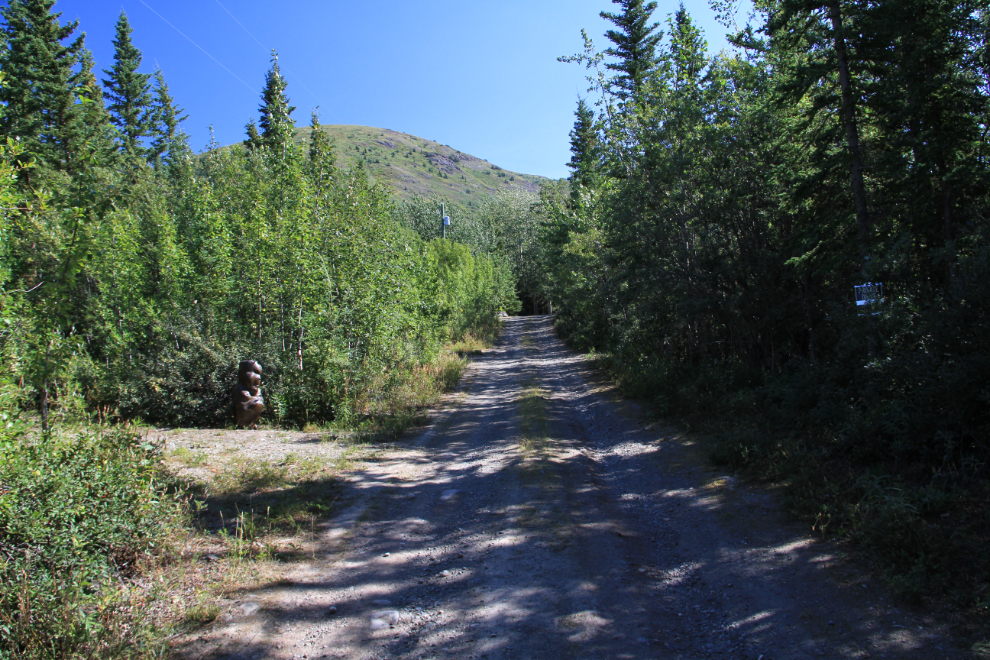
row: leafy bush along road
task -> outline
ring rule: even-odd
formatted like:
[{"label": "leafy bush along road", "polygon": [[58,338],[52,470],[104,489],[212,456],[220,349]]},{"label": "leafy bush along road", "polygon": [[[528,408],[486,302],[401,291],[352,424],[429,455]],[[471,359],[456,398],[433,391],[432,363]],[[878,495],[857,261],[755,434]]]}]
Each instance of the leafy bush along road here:
[{"label": "leafy bush along road", "polygon": [[334,518],[315,527],[316,542],[303,561],[281,565],[281,573],[258,587],[238,590],[217,623],[179,641],[177,651],[182,657],[500,658],[819,658],[964,658],[941,625],[926,613],[900,610],[871,578],[783,518],[768,492],[745,487],[704,467],[697,444],[671,430],[644,425],[592,383],[585,359],[563,348],[546,317],[508,318],[500,343],[472,363],[462,392],[425,432],[382,453],[347,476]]},{"label": "leafy bush along road", "polygon": [[186,523],[183,504],[164,487],[156,447],[126,429],[86,430],[73,435],[33,436],[26,425],[8,412],[9,394],[0,388],[0,419],[5,424],[0,434],[0,660],[19,659],[142,657],[134,645],[153,656],[156,619],[148,614],[156,593],[138,594],[134,587],[139,576],[154,575],[156,567],[170,558],[171,536]]}]

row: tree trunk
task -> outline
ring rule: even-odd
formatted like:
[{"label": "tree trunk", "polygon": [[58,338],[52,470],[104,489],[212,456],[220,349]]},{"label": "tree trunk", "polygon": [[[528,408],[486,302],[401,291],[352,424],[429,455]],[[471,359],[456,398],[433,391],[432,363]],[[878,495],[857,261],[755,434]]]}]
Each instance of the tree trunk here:
[{"label": "tree trunk", "polygon": [[945,247],[945,256],[947,267],[947,275],[946,290],[951,297],[951,292],[952,282],[955,278],[955,272],[954,263],[955,257],[952,214],[952,197],[951,182],[948,180],[947,167],[944,166],[939,168],[942,174],[940,178],[940,184],[942,196],[943,216]]},{"label": "tree trunk", "polygon": [[46,348],[45,364],[43,369],[45,369],[40,400],[39,410],[41,418],[42,432],[46,434],[49,430],[49,378],[48,378],[50,359],[51,343],[50,339]]},{"label": "tree trunk", "polygon": [[303,312],[303,306],[301,301],[299,312],[299,331],[298,354],[298,367],[300,371],[303,371],[303,346],[304,330],[302,314]]},{"label": "tree trunk", "polygon": [[807,268],[803,275],[803,287],[806,321],[808,329],[808,342],[809,358],[812,365],[817,364],[815,332],[812,308],[810,294],[810,278]]},{"label": "tree trunk", "polygon": [[46,434],[49,430],[49,422],[48,397],[49,393],[48,388],[48,380],[46,377],[43,382],[43,386],[40,399],[40,410],[42,430]]},{"label": "tree trunk", "polygon": [[838,0],[833,0],[827,4],[829,16],[833,29],[841,92],[843,117],[845,124],[847,146],[850,158],[851,182],[857,221],[862,274],[865,281],[867,277],[869,221],[861,151],[856,120],[855,105],[851,84],[846,45],[842,30],[842,17]]}]

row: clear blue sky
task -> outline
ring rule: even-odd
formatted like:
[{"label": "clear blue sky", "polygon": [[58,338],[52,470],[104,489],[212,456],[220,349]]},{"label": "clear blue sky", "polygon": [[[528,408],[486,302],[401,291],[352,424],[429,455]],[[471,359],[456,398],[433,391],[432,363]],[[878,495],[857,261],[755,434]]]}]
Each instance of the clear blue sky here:
[{"label": "clear blue sky", "polygon": [[[112,67],[114,24],[123,8],[134,30],[133,41],[144,54],[143,71],[150,72],[159,65],[174,96],[190,117],[183,125],[196,151],[206,148],[211,124],[219,144],[243,140],[245,122],[256,115],[270,50],[278,50],[297,124],[308,125],[311,111],[319,105],[323,123],[366,125],[397,130],[438,141],[515,171],[557,178],[567,175],[568,143],[577,96],[586,94],[585,71],[579,65],[558,63],[555,58],[581,50],[580,28],[586,28],[601,51],[609,45],[603,34],[610,25],[597,14],[620,9],[607,0],[451,0],[355,2],[304,0],[278,2],[251,0],[58,0],[54,10],[63,12],[62,21],[78,19],[100,70]],[[725,48],[724,33],[705,0],[686,0],[685,6],[705,32],[712,51]],[[662,23],[678,3],[661,0],[654,16]]]}]

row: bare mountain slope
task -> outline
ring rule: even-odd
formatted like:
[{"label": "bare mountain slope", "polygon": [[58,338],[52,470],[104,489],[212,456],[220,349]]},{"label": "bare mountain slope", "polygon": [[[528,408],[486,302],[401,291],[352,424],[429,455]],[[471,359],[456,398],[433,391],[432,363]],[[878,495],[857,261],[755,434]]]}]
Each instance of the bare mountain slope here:
[{"label": "bare mountain slope", "polygon": [[[321,129],[333,140],[339,165],[350,168],[362,162],[373,179],[390,185],[398,199],[407,199],[417,195],[437,194],[449,198],[452,203],[465,209],[477,206],[485,196],[499,190],[521,190],[536,193],[547,178],[508,171],[487,161],[442,144],[412,135],[387,129],[350,125],[322,125]],[[296,130],[295,141],[306,144],[312,129],[305,127]]]}]

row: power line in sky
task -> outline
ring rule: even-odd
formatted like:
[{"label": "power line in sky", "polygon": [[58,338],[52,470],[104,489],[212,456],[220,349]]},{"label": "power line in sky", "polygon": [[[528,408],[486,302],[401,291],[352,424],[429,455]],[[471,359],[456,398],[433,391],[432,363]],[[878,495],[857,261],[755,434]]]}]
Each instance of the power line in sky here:
[{"label": "power line in sky", "polygon": [[223,4],[216,0],[217,3],[230,17],[257,43],[266,53],[270,51],[246,28]]},{"label": "power line in sky", "polygon": [[213,56],[166,19],[143,0],[138,0],[142,4],[177,32],[225,70],[254,93],[257,94],[258,92]]},{"label": "power line in sky", "polygon": [[[258,44],[266,53],[272,52],[263,45],[251,31],[232,14],[219,0],[215,0],[218,5]],[[294,74],[287,68],[284,70],[306,91],[318,102],[320,101],[319,97],[314,93]],[[334,114],[331,110],[330,114]]]}]

